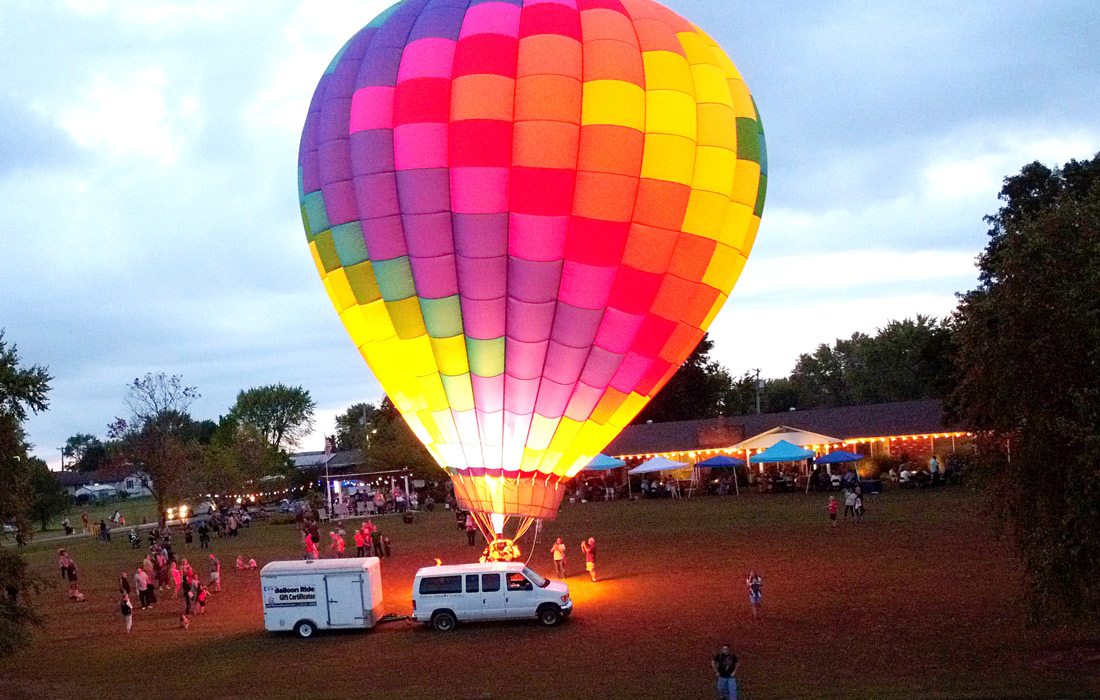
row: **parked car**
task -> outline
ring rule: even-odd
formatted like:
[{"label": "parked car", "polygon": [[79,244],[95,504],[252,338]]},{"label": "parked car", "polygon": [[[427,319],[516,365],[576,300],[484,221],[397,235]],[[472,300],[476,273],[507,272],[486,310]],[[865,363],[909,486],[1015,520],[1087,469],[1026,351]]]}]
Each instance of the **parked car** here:
[{"label": "parked car", "polygon": [[548,580],[519,562],[491,562],[476,564],[423,567],[417,573],[412,587],[413,619],[430,624],[436,631],[451,631],[460,622],[527,618],[536,619],[545,626],[554,626],[570,615],[573,607],[568,586],[562,582]]}]

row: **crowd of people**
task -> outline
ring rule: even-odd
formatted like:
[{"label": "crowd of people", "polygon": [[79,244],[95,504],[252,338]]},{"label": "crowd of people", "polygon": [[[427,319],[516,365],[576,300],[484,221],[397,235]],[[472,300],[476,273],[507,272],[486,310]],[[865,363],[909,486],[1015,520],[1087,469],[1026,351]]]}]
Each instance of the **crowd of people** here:
[{"label": "crowd of people", "polygon": [[[392,557],[392,543],[389,537],[384,535],[372,519],[368,519],[352,532],[352,539],[355,545],[355,557],[373,556],[383,558]],[[321,541],[320,526],[317,518],[305,517],[300,521],[299,528],[304,550],[304,559],[319,559],[321,555],[320,550]],[[338,526],[329,532],[329,543],[328,548],[329,556],[333,558],[343,558],[347,550],[347,532],[344,527]]]}]

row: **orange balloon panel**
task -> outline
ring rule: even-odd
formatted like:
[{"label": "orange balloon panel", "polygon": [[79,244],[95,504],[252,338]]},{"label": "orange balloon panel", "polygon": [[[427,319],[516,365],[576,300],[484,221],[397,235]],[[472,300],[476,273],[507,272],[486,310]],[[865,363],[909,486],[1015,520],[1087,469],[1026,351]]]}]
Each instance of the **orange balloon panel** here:
[{"label": "orange balloon panel", "polygon": [[337,311],[381,385],[441,466],[453,475],[459,502],[478,511],[551,518],[561,500],[561,483],[585,467],[664,385],[693,349],[727,298],[750,252],[760,220],[767,177],[763,130],[748,88],[725,53],[699,28],[651,0],[474,0],[468,3],[406,0],[390,8],[352,38],[330,65],[317,88],[302,136],[299,173],[301,207],[311,253]]}]

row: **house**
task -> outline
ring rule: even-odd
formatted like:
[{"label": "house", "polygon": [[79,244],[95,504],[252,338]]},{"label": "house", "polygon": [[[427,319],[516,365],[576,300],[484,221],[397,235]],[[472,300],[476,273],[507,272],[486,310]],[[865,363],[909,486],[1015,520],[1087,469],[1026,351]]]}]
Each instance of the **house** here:
[{"label": "house", "polygon": [[76,502],[99,502],[111,500],[118,496],[118,491],[113,485],[101,484],[87,484],[77,489],[74,494]]},{"label": "house", "polygon": [[353,449],[331,452],[314,451],[294,453],[290,456],[295,468],[302,470],[318,469],[323,471],[327,467],[330,473],[338,474],[356,471],[366,463],[361,450]]},{"label": "house", "polygon": [[103,489],[88,489],[88,487],[109,486],[114,492],[115,497],[124,493],[129,497],[141,497],[153,495],[146,485],[150,479],[144,470],[109,469],[90,472],[56,472],[55,476],[71,497],[79,498],[83,489],[86,498],[92,498],[91,494],[106,494]]}]

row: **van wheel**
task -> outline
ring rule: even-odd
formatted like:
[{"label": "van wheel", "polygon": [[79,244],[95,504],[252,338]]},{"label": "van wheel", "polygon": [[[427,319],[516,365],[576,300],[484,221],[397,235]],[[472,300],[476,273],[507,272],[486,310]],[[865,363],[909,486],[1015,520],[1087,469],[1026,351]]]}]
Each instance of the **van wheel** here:
[{"label": "van wheel", "polygon": [[563,615],[560,607],[553,605],[545,605],[540,607],[537,613],[538,619],[543,625],[548,627],[557,625],[562,619]]},{"label": "van wheel", "polygon": [[432,626],[436,631],[443,632],[453,631],[457,624],[457,620],[454,614],[449,611],[439,611],[434,613],[431,619]]},{"label": "van wheel", "polygon": [[312,637],[315,631],[315,627],[312,622],[303,620],[298,622],[295,626],[294,629],[295,634],[300,638],[305,639]]}]

